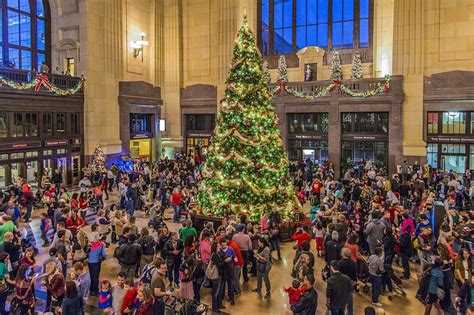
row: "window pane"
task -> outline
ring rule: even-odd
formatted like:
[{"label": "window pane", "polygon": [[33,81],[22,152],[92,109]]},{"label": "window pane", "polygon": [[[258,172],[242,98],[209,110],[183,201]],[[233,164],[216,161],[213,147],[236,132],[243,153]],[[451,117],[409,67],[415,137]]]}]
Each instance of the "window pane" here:
[{"label": "window pane", "polygon": [[299,50],[307,46],[306,41],[306,26],[296,27],[296,41],[297,49]]},{"label": "window pane", "polygon": [[317,41],[317,45],[321,47],[327,47],[328,39],[328,26],[325,22],[325,24],[320,24],[319,23],[318,28],[317,37],[318,35]]},{"label": "window pane", "polygon": [[437,134],[438,132],[438,118],[439,116],[437,112],[435,113],[428,113],[427,121],[428,133],[429,134]]},{"label": "window pane", "polygon": [[21,64],[20,69],[26,70],[30,70],[32,69],[31,58],[31,53],[30,51],[22,50],[21,53]]},{"label": "window pane", "polygon": [[23,135],[23,113],[13,113],[13,122],[11,125],[11,136],[14,137],[22,137]]},{"label": "window pane", "polygon": [[313,46],[317,45],[316,36],[317,29],[315,24],[310,26],[309,25],[307,29],[306,40],[306,46]]},{"label": "window pane", "polygon": [[15,9],[19,9],[19,0],[8,0],[7,3],[8,7],[15,8]]},{"label": "window pane", "polygon": [[318,0],[318,23],[327,23],[328,21],[328,0]]},{"label": "window pane", "polygon": [[353,4],[354,6],[354,0],[344,0],[343,15],[343,19],[347,21],[348,20],[353,20],[354,16],[354,9]]},{"label": "window pane", "polygon": [[30,9],[29,0],[20,0],[20,10],[26,12],[30,13]]},{"label": "window pane", "polygon": [[317,0],[307,0],[307,24],[316,24],[317,22]]},{"label": "window pane", "polygon": [[350,48],[352,47],[353,39],[353,21],[349,21],[351,22],[344,22],[343,27],[343,47],[346,48]]},{"label": "window pane", "polygon": [[3,42],[3,14],[0,14],[0,42]]},{"label": "window pane", "polygon": [[274,26],[275,28],[279,28],[283,27],[283,0],[275,0],[274,5]]},{"label": "window pane", "polygon": [[333,21],[337,22],[338,21],[342,21],[342,15],[343,9],[342,4],[343,6],[343,1],[341,0],[333,0],[333,5],[332,9]]},{"label": "window pane", "polygon": [[292,9],[292,0],[284,0],[284,5],[283,9],[284,11],[283,13],[284,17],[284,21],[283,23],[284,27],[292,27],[292,18],[293,14]]},{"label": "window pane", "polygon": [[20,15],[20,40],[21,46],[27,47],[31,47],[31,30],[30,17],[25,15]]},{"label": "window pane", "polygon": [[471,112],[471,131],[470,129],[471,134],[474,134],[474,112]]},{"label": "window pane", "polygon": [[37,70],[39,70],[43,61],[45,61],[45,55],[40,53],[38,53],[37,56],[38,61]]},{"label": "window pane", "polygon": [[43,0],[36,0],[37,10],[37,16],[42,17],[46,16],[44,14]]},{"label": "window pane", "polygon": [[269,45],[269,31],[267,30],[262,32],[262,54],[264,55],[268,55]]},{"label": "window pane", "polygon": [[[296,9],[297,10],[296,15],[296,24],[297,26],[306,25],[307,23],[307,17],[306,19],[307,12],[307,8],[306,4],[307,0],[301,0],[297,0]],[[312,12],[308,12],[308,15],[311,16]],[[311,0],[309,0],[307,1],[311,2]]]},{"label": "window pane", "polygon": [[443,112],[442,117],[443,122],[442,127],[442,133],[449,134],[464,134],[466,129],[466,113],[462,112]]},{"label": "window pane", "polygon": [[15,12],[9,10],[8,13],[8,41],[10,44],[19,45],[20,43],[20,21],[19,14]]},{"label": "window pane", "polygon": [[7,137],[7,114],[5,113],[0,113],[0,138],[4,138]]},{"label": "window pane", "polygon": [[46,38],[45,29],[45,21],[40,19],[38,19],[37,22],[37,49],[40,50],[45,50],[45,42]]},{"label": "window pane", "polygon": [[361,19],[360,22],[360,30],[359,35],[360,33],[359,40],[359,45],[361,48],[368,47],[369,45],[369,34],[368,23],[368,19]]},{"label": "window pane", "polygon": [[284,44],[285,44],[283,53],[288,54],[292,52],[292,28],[287,28],[285,29],[284,30]]},{"label": "window pane", "polygon": [[57,113],[56,116],[56,128],[57,134],[64,134],[65,132],[65,113]]},{"label": "window pane", "polygon": [[43,133],[46,135],[52,135],[52,113],[44,113],[43,116]]},{"label": "window pane", "polygon": [[332,36],[332,45],[335,47],[342,47],[343,42],[342,35],[342,23],[340,22],[336,23],[333,23]]},{"label": "window pane", "polygon": [[471,170],[474,169],[474,145],[471,145],[470,148],[470,167],[469,167]]},{"label": "window pane", "polygon": [[370,17],[369,16],[369,0],[359,0],[360,2],[360,17],[361,19]]},{"label": "window pane", "polygon": [[19,65],[19,53],[18,49],[11,48],[10,47],[8,52],[9,54],[9,62],[12,63],[13,63],[14,67],[20,66]]}]

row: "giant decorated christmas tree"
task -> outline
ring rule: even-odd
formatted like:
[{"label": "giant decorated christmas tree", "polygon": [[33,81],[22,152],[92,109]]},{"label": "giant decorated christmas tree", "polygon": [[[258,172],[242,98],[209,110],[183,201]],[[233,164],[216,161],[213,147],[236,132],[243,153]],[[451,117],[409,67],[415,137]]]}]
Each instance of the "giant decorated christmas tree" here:
[{"label": "giant decorated christmas tree", "polygon": [[262,213],[271,209],[278,209],[284,216],[288,216],[294,207],[300,207],[288,171],[288,163],[281,140],[277,116],[271,102],[271,97],[263,77],[262,58],[245,16],[244,21],[238,33],[234,46],[232,62],[226,83],[227,87],[219,106],[216,126],[203,171],[204,177],[199,187],[198,200],[204,213],[219,216],[229,213],[247,212],[252,220],[258,219]]}]

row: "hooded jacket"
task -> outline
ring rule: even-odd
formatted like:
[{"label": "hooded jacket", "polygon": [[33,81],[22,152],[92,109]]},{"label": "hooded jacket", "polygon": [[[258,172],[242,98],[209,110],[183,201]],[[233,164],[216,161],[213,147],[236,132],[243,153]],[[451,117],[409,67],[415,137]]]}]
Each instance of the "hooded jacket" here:
[{"label": "hooded jacket", "polygon": [[376,245],[377,245],[382,241],[384,236],[385,226],[380,220],[381,219],[373,219],[372,221],[368,223],[366,227],[364,232],[367,236],[367,240],[369,244]]}]

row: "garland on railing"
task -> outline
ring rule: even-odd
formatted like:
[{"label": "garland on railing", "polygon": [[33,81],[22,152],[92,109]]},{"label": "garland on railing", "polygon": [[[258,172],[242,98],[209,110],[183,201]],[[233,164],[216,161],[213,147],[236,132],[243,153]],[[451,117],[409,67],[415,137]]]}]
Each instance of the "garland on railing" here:
[{"label": "garland on railing", "polygon": [[344,94],[353,97],[364,97],[364,98],[388,92],[390,88],[390,75],[386,75],[383,81],[377,84],[376,88],[360,91],[355,91],[344,85],[341,80],[334,80],[328,85],[322,88],[316,92],[307,92],[299,91],[295,88],[287,86],[287,82],[281,82],[277,83],[277,86],[270,89],[270,93],[274,96],[278,96],[285,93],[297,97],[304,98],[308,100],[312,100],[319,97],[325,96],[335,89],[337,88],[340,94]]},{"label": "garland on railing", "polygon": [[46,75],[40,74],[35,77],[32,81],[24,83],[25,82],[17,82],[9,80],[3,79],[5,78],[0,77],[0,84],[19,90],[24,90],[34,88],[35,91],[39,91],[40,87],[43,86],[48,90],[57,95],[66,96],[75,94],[81,90],[85,81],[85,77],[81,76],[80,81],[74,87],[70,88],[61,88],[56,86],[51,83]]}]

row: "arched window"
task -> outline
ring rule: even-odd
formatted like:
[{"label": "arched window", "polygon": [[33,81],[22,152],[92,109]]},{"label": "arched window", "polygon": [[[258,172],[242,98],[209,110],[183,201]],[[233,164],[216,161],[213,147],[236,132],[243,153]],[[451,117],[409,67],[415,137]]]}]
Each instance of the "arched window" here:
[{"label": "arched window", "polygon": [[352,49],[367,48],[371,46],[370,31],[371,18],[373,9],[373,0],[259,0],[259,39],[261,51],[265,55],[292,54],[307,46],[318,46],[328,49]]},{"label": "arched window", "polygon": [[39,69],[42,62],[46,60],[47,64],[49,60],[49,9],[47,1],[39,0],[0,0],[2,11],[0,27],[0,52],[1,64],[19,69],[26,70]]}]

